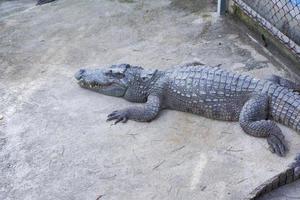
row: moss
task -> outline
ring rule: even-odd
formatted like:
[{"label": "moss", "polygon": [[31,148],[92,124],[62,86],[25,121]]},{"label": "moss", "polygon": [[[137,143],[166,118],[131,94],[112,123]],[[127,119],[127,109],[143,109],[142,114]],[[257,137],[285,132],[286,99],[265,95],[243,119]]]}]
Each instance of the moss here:
[{"label": "moss", "polygon": [[211,18],[211,14],[206,14],[208,13],[204,14],[201,16],[204,18]]}]

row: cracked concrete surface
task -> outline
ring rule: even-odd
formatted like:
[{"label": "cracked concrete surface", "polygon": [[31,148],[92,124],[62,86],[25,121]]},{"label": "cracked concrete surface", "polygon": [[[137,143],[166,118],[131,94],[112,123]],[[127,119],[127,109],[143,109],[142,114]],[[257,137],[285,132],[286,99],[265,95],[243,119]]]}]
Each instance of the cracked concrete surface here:
[{"label": "cracked concrete surface", "polygon": [[[290,77],[291,74],[253,42],[247,35],[246,31],[230,19],[217,17],[213,1],[209,1],[210,8],[195,10],[190,3],[186,6],[178,1],[159,0],[155,1],[75,0],[58,0],[60,1],[35,8],[33,1],[0,1],[0,11],[6,10],[4,5],[13,11],[0,14],[0,114],[4,117],[0,122],[0,199],[10,200],[55,199],[68,200],[97,199],[241,199],[259,184],[285,168],[292,160],[300,148],[300,136],[289,128],[281,126],[289,144],[290,151],[286,158],[280,158],[270,153],[265,140],[251,137],[243,133],[238,123],[221,122],[186,113],[168,110],[162,112],[158,119],[150,123],[141,123],[130,121],[126,124],[111,125],[105,121],[107,115],[116,108],[123,108],[131,104],[122,99],[105,96],[81,89],[73,78],[73,74],[82,66],[101,67],[116,63],[131,63],[150,68],[165,69],[170,66],[193,60],[198,60],[210,65],[222,64],[223,68],[253,75],[260,78],[272,73]],[[297,183],[277,191],[282,198],[299,195]],[[274,192],[270,198],[279,199]]]}]

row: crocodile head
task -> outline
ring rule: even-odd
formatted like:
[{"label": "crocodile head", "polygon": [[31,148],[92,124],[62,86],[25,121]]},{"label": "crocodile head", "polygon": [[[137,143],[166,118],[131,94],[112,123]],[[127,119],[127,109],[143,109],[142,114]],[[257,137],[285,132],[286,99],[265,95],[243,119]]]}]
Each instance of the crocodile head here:
[{"label": "crocodile head", "polygon": [[120,64],[118,65],[113,65],[107,68],[101,69],[81,69],[75,74],[75,78],[78,80],[78,84],[82,87],[88,89],[110,96],[123,97],[129,101],[140,102],[144,101],[147,91],[151,84],[153,75],[155,74],[153,70],[144,70],[142,67],[132,66],[128,64]]},{"label": "crocodile head", "polygon": [[128,87],[128,80],[126,76],[126,72],[127,70],[130,66],[126,64],[122,64],[118,65],[112,65],[111,67],[104,69],[81,69],[75,74],[75,78],[78,80],[78,84],[82,87],[88,89],[107,95],[119,97],[123,97],[126,92]]}]

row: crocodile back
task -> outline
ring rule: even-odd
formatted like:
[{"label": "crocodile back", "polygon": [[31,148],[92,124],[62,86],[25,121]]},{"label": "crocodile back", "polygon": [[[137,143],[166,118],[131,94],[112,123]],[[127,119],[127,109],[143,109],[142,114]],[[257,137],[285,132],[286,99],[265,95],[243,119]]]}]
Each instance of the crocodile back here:
[{"label": "crocodile back", "polygon": [[183,67],[173,68],[165,72],[168,80],[166,96],[167,106],[173,109],[199,114],[210,118],[224,120],[237,121],[241,109],[245,102],[250,98],[256,87],[259,81],[247,75],[240,74],[227,71],[218,67],[200,66],[185,66]]}]

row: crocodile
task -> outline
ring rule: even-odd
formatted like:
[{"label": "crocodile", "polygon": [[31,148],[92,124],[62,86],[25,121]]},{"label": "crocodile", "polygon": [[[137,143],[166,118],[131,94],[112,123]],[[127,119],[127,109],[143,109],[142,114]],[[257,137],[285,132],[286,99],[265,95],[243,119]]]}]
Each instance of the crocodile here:
[{"label": "crocodile", "polygon": [[280,156],[284,156],[288,150],[282,131],[275,122],[279,122],[300,132],[300,95],[294,91],[299,90],[299,85],[277,76],[264,80],[257,79],[247,75],[227,71],[219,67],[210,67],[197,62],[192,62],[171,68],[164,71],[149,69],[143,69],[142,67],[125,64],[113,65],[107,68],[93,69],[81,69],[74,75],[80,86],[103,94],[118,97],[122,97],[131,102],[146,103],[142,106],[135,106],[115,111],[108,115],[108,121],[115,120],[115,123],[121,122],[125,123],[128,119],[143,122],[149,122],[156,118],[161,110],[166,109],[172,109],[197,114],[211,119],[231,121],[239,121],[241,128],[249,135],[262,138],[266,138],[271,151]]},{"label": "crocodile", "polygon": [[[267,79],[258,79],[251,76],[225,70],[219,66],[215,67],[207,66],[197,62],[193,62],[175,66],[164,71],[155,69],[145,69],[141,67],[128,64],[119,64],[104,68],[90,69],[92,68],[80,69],[75,75],[79,85],[84,88],[106,95],[117,97],[122,97],[130,102],[145,103],[141,106],[134,106],[119,110],[114,111],[108,115],[107,121],[111,121],[115,120],[115,124],[121,122],[125,123],[129,120],[133,120],[141,122],[149,122],[155,119],[163,109],[170,109],[197,114],[212,119],[230,121],[238,121],[244,132],[252,136],[262,138],[266,138],[270,151],[280,156],[285,156],[288,150],[286,142],[283,134],[276,122],[280,123],[300,132],[300,95],[296,92],[300,90],[300,85],[278,76],[274,75]],[[300,168],[300,156],[298,156],[294,165],[273,179],[270,188],[270,181],[265,183],[259,188],[255,190],[251,194],[253,199],[281,185],[289,183],[299,178]]]},{"label": "crocodile", "polygon": [[267,193],[278,188],[279,187],[293,182],[300,179],[300,154],[296,157],[294,162],[290,164],[286,170],[274,176],[261,184],[250,193],[245,199],[246,200],[254,200],[258,199]]}]

